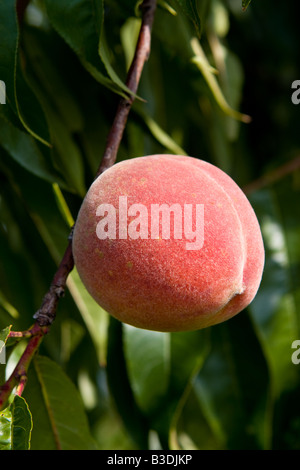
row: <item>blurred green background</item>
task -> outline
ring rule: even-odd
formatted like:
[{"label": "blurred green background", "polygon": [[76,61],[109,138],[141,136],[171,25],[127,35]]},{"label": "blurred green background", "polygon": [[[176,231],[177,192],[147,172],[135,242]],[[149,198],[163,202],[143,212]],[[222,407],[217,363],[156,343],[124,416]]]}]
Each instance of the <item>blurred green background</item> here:
[{"label": "blurred green background", "polygon": [[[244,12],[241,0],[215,0],[181,1],[159,1],[153,28],[151,55],[144,69],[138,92],[140,98],[134,102],[117,160],[157,153],[184,153],[213,163],[229,174],[246,192],[258,216],[265,244],[266,262],[260,290],[250,307],[226,323],[196,332],[169,334],[136,329],[113,320],[88,296],[74,269],[68,280],[68,292],[60,302],[57,317],[40,350],[42,359],[32,365],[24,394],[32,415],[33,425],[31,449],[55,449],[60,439],[62,448],[87,448],[92,440],[99,449],[300,449],[300,364],[292,363],[293,341],[300,339],[300,143],[299,130],[300,106],[292,104],[292,82],[300,78],[299,1],[253,0]],[[6,83],[7,101],[0,108],[0,329],[12,325],[13,330],[25,330],[31,325],[66,246],[68,235],[81,203],[100,162],[119,98],[124,92],[124,81],[135,47],[140,21],[136,2],[128,0],[31,0],[18,27],[14,0],[4,0],[0,7],[0,79]],[[72,402],[69,380],[76,386],[91,435],[86,436],[64,403]],[[53,419],[72,427],[77,438],[54,437],[53,421],[49,421],[50,411]],[[21,342],[7,348],[7,376],[25,347]],[[61,383],[53,383],[56,374],[63,374]],[[63,404],[62,409],[54,409],[58,400]]]}]

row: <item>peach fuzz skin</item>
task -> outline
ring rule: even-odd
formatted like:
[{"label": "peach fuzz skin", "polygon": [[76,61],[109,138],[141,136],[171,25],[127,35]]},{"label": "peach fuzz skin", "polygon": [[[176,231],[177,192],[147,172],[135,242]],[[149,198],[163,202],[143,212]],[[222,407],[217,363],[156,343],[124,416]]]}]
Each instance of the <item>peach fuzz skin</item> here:
[{"label": "peach fuzz skin", "polygon": [[[260,228],[255,214],[246,196],[233,180],[221,170],[209,163],[192,157],[169,155],[152,155],[119,162],[98,177],[91,186],[80,209],[73,234],[73,254],[76,267],[83,283],[90,294],[106,311],[119,320],[140,328],[165,332],[186,331],[200,329],[225,321],[245,309],[255,297],[260,284],[264,263],[264,248]],[[171,232],[171,239],[151,239],[149,221],[149,238],[106,239],[100,240],[95,232],[100,218],[96,214],[98,205],[105,203],[112,204],[115,208],[119,208],[119,196],[127,196],[128,206],[135,203],[144,205],[150,210],[151,204],[197,204],[204,204],[204,243],[200,250],[186,250],[186,238],[175,239]],[[118,230],[118,216],[116,222]]]}]

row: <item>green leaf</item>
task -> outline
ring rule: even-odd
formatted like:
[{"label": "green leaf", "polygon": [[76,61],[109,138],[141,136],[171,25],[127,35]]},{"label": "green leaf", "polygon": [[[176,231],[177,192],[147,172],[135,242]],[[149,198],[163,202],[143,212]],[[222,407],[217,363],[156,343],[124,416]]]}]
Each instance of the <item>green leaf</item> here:
[{"label": "green leaf", "polygon": [[93,0],[82,1],[84,0],[77,0],[70,2],[63,0],[45,0],[48,17],[53,26],[75,52],[78,56],[83,58],[95,66],[99,66],[98,45],[99,37],[101,33],[102,18],[103,12],[102,0],[98,3]]},{"label": "green leaf", "polygon": [[11,424],[12,428],[11,439],[11,450],[30,450],[30,443],[32,427],[32,423],[31,414],[25,399],[16,395],[11,405],[11,418],[12,422]]},{"label": "green leaf", "polygon": [[[6,354],[5,347],[11,328],[11,326],[9,326],[0,331],[0,386],[5,380],[5,372]],[[0,297],[0,302],[1,300],[1,295]]]},{"label": "green leaf", "polygon": [[[63,176],[69,188],[83,197],[86,192],[84,181],[84,172],[82,156],[74,137],[75,132],[80,132],[83,127],[83,119],[80,109],[66,83],[64,83],[64,79],[57,71],[59,65],[51,62],[52,55],[47,50],[53,46],[54,40],[52,36],[49,37],[45,34],[41,34],[33,30],[26,30],[23,41],[26,48],[30,65],[30,74],[28,65],[28,78],[35,90],[43,107],[48,123],[52,146],[50,159],[52,156],[53,164]],[[59,42],[56,47],[60,46]]]},{"label": "green leaf", "polygon": [[30,450],[30,443],[32,427],[32,419],[31,414],[25,399],[17,395],[16,394],[12,402],[0,415],[0,450]]},{"label": "green leaf", "polygon": [[[1,226],[0,235],[0,255],[1,259],[0,270],[0,277],[3,291],[5,292],[5,300],[16,310],[22,312],[20,318],[23,329],[27,328],[26,319],[32,318],[32,313],[34,310],[34,301],[35,297],[33,287],[31,283],[34,267],[34,261],[29,255],[25,248],[24,241],[20,239],[20,233],[15,220],[21,221],[15,218],[16,214],[12,214],[5,204],[1,204],[1,213],[2,223],[8,227],[8,234]],[[7,319],[7,315],[1,316],[1,321],[3,326],[12,319]],[[3,190],[6,185],[2,184],[1,193],[1,199],[6,196]],[[35,276],[36,281],[35,287],[39,286],[39,277]],[[16,202],[13,197],[9,200],[12,204]],[[15,326],[16,318],[13,319]],[[33,239],[34,234],[30,233]],[[18,295],[15,294],[18,290]]]},{"label": "green leaf", "polygon": [[55,29],[80,58],[82,64],[97,81],[113,91],[119,93],[124,96],[129,90],[118,77],[111,65],[108,59],[106,46],[101,42],[103,31],[103,17],[104,13],[103,6],[103,0],[98,1],[92,0],[76,0],[71,3],[66,0],[45,0],[45,2],[49,19]]},{"label": "green leaf", "polygon": [[11,414],[10,407],[6,407],[4,411],[0,412],[0,450],[11,450]]},{"label": "green leaf", "polygon": [[[61,66],[60,57],[62,56],[65,63],[69,57],[69,50],[62,39],[52,30],[46,31],[27,26],[22,32],[22,41],[26,56],[27,62],[28,79],[33,86],[36,93],[39,89],[39,96],[44,94],[49,97],[53,106],[64,121],[64,123],[71,132],[81,132],[84,126],[84,121],[82,112],[69,82],[66,77],[66,72],[63,73]],[[56,54],[58,49],[61,54]],[[68,68],[68,61],[65,66]]]},{"label": "green leaf", "polygon": [[21,68],[19,58],[19,33],[16,12],[15,0],[10,0],[0,3],[0,36],[6,39],[0,43],[0,78],[5,82],[7,95],[6,114],[9,107],[16,116],[17,116],[22,126],[34,137],[49,147],[49,137],[47,123],[42,109],[35,95],[26,81]]},{"label": "green leaf", "polygon": [[[6,354],[6,349],[5,351],[6,344],[11,328],[11,326],[9,326],[0,331],[0,385],[4,383],[5,381],[5,374]],[[0,292],[0,306],[1,304],[1,294]]]},{"label": "green leaf", "polygon": [[251,2],[251,0],[242,0],[242,7],[244,11],[246,10]]},{"label": "green leaf", "polygon": [[160,7],[164,9],[172,15],[175,16],[177,15],[176,9],[175,11],[174,9],[169,3],[164,0],[158,0],[157,5]]},{"label": "green leaf", "polygon": [[167,134],[152,117],[142,110],[142,108],[137,105],[135,108],[135,111],[139,116],[142,120],[143,124],[144,124],[153,136],[163,147],[174,154],[182,155],[186,155],[186,151],[175,142],[170,135]]},{"label": "green leaf", "polygon": [[196,30],[197,35],[200,39],[202,27],[201,22],[198,11],[197,5],[197,1],[195,0],[176,0],[178,4],[183,12],[193,23]]},{"label": "green leaf", "polygon": [[80,312],[93,341],[97,352],[98,358],[100,364],[106,364],[106,358],[107,337],[108,319],[108,313],[98,305],[86,290],[79,277],[77,269],[75,267],[70,274],[68,278],[67,285],[70,292],[77,307]]},{"label": "green leaf", "polygon": [[111,394],[114,400],[119,413],[129,434],[141,449],[147,449],[149,429],[149,425],[144,415],[137,405],[128,374],[124,353],[123,324],[110,316],[108,343],[107,366],[107,374],[108,382]]},{"label": "green leaf", "polygon": [[235,435],[241,438],[244,415],[239,378],[235,366],[235,362],[232,345],[228,333],[228,325],[224,324],[212,327],[212,344],[211,351],[198,375],[194,385],[194,389],[201,409],[212,429],[222,446],[226,446],[228,442],[228,437]]},{"label": "green leaf", "polygon": [[[53,270],[61,258],[66,246],[69,230],[58,209],[52,186],[33,174],[26,171],[23,167],[19,165],[4,152],[2,152],[1,168],[2,172],[1,197],[1,220],[7,230],[0,230],[1,248],[1,261],[0,274],[2,289],[6,296],[0,295],[0,304],[9,313],[11,318],[7,319],[6,324],[14,321],[14,329],[16,328],[15,321],[21,321],[23,326],[19,325],[18,328],[28,328],[27,321],[32,321],[32,314],[40,303],[41,298],[49,285],[49,276],[53,275]],[[19,294],[15,295],[17,289]],[[24,300],[28,299],[28,303]]]},{"label": "green leaf", "polygon": [[160,403],[166,392],[169,380],[170,360],[170,334],[147,330],[140,329],[124,324],[124,346],[126,362],[131,385],[140,408],[147,414],[151,415],[153,411]]},{"label": "green leaf", "polygon": [[30,372],[27,385],[24,393],[30,406],[34,423],[31,450],[95,450],[97,447],[90,433],[89,427],[86,415],[77,389],[58,364],[46,357],[39,356],[34,359],[34,366]]},{"label": "green leaf", "polygon": [[84,197],[86,193],[86,189],[84,179],[84,166],[81,152],[75,142],[72,135],[67,128],[61,117],[52,106],[53,103],[44,101],[45,110],[49,123],[51,138],[52,143],[53,141],[52,157],[56,165],[56,166],[65,177],[68,186],[82,197]]},{"label": "green leaf", "polygon": [[171,442],[172,448],[177,448],[176,437],[176,427],[186,400],[191,389],[192,382],[203,363],[208,351],[208,336],[207,331],[201,331],[178,333],[163,333],[135,328],[129,325],[124,324],[123,329],[125,357],[129,380],[138,406],[148,418],[151,429],[156,429],[163,444]]},{"label": "green leaf", "polygon": [[[298,372],[291,360],[291,343],[299,337],[299,314],[297,306],[297,301],[299,286],[292,287],[293,277],[289,272],[295,266],[299,266],[300,254],[293,248],[293,240],[300,236],[299,229],[295,228],[294,216],[299,210],[296,194],[291,193],[288,204],[286,195],[284,202],[279,196],[278,192],[274,189],[257,192],[250,197],[260,221],[266,252],[266,261],[261,285],[256,297],[249,308],[270,368],[272,379],[272,395],[275,397],[287,390],[297,381]],[[285,226],[281,223],[284,217],[288,220],[288,213],[290,217],[289,224]],[[289,245],[294,252],[291,258]],[[290,239],[292,243],[288,245]]]},{"label": "green leaf", "polygon": [[241,113],[232,108],[225,97],[224,94],[216,77],[214,69],[212,69],[201,45],[197,38],[193,38],[191,41],[191,46],[193,51],[195,55],[192,59],[192,61],[197,67],[201,72],[208,86],[209,87],[216,102],[222,111],[227,115],[237,120],[247,123],[249,123],[251,120],[250,116]]},{"label": "green leaf", "polygon": [[[3,311],[4,314],[8,316],[9,319],[8,322],[19,317],[19,313],[11,304],[6,298],[6,297],[0,289],[0,306]],[[0,323],[1,321],[1,315],[0,317]],[[3,324],[5,324],[4,321]]]},{"label": "green leaf", "polygon": [[9,335],[11,328],[11,326],[9,326],[0,331],[0,342],[4,343],[1,345],[0,343],[0,355],[2,350],[1,348],[5,345],[5,344]]},{"label": "green leaf", "polygon": [[103,29],[105,28],[102,28],[102,33],[99,40],[99,55],[102,61],[108,75],[111,79],[113,83],[117,85],[119,88],[127,93],[131,94],[131,92],[125,84],[124,84],[115,71],[110,62],[108,44],[107,46],[106,40],[104,36]]},{"label": "green leaf", "polygon": [[[295,226],[295,214],[299,214],[298,197],[299,191],[295,192],[290,189],[291,185],[287,179],[269,190],[258,191],[251,196],[251,201],[259,218],[264,239],[266,254],[266,261],[261,285],[256,297],[249,308],[260,340],[268,362],[272,378],[272,396],[278,398],[280,394],[289,389],[296,383],[299,376],[297,369],[291,360],[291,343],[299,337],[299,285],[294,281],[299,275],[295,267],[299,266],[300,254],[297,241],[300,235],[299,227]],[[284,198],[280,196],[282,192],[285,194]]]},{"label": "green leaf", "polygon": [[169,386],[167,396],[168,406],[170,415],[169,430],[169,440],[172,448],[177,450],[178,446],[177,426],[187,399],[190,393],[192,385],[196,375],[201,368],[209,352],[210,340],[209,329],[196,331],[175,333],[171,333],[171,362]]},{"label": "green leaf", "polygon": [[33,138],[33,137],[15,127],[15,126],[6,120],[0,112],[0,144],[7,152],[11,157],[27,170],[37,176],[45,180],[52,182],[56,182],[60,184],[64,187],[65,185],[55,171],[38,146],[37,142]]}]

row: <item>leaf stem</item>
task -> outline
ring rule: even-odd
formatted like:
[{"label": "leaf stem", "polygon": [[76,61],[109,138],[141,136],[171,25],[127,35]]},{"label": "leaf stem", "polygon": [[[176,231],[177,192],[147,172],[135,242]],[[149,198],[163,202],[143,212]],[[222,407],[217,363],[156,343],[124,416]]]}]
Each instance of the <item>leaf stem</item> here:
[{"label": "leaf stem", "polygon": [[32,327],[27,330],[23,331],[10,331],[9,335],[8,333],[8,338],[21,338],[19,339],[29,338],[33,336],[38,332],[40,328],[38,324],[35,323]]}]

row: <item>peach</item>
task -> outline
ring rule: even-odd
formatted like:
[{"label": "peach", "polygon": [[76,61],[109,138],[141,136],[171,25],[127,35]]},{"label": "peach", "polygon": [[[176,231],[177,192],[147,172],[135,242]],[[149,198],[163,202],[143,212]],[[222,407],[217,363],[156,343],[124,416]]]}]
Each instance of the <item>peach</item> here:
[{"label": "peach", "polygon": [[97,178],[91,186],[80,208],[73,235],[73,251],[75,263],[83,284],[94,299],[110,314],[121,321],[140,328],[169,332],[200,329],[225,321],[245,309],[255,297],[260,284],[264,263],[264,248],[259,224],[252,207],[243,192],[231,178],[220,169],[207,162],[192,157],[169,155],[153,155],[126,160],[116,164]]}]

